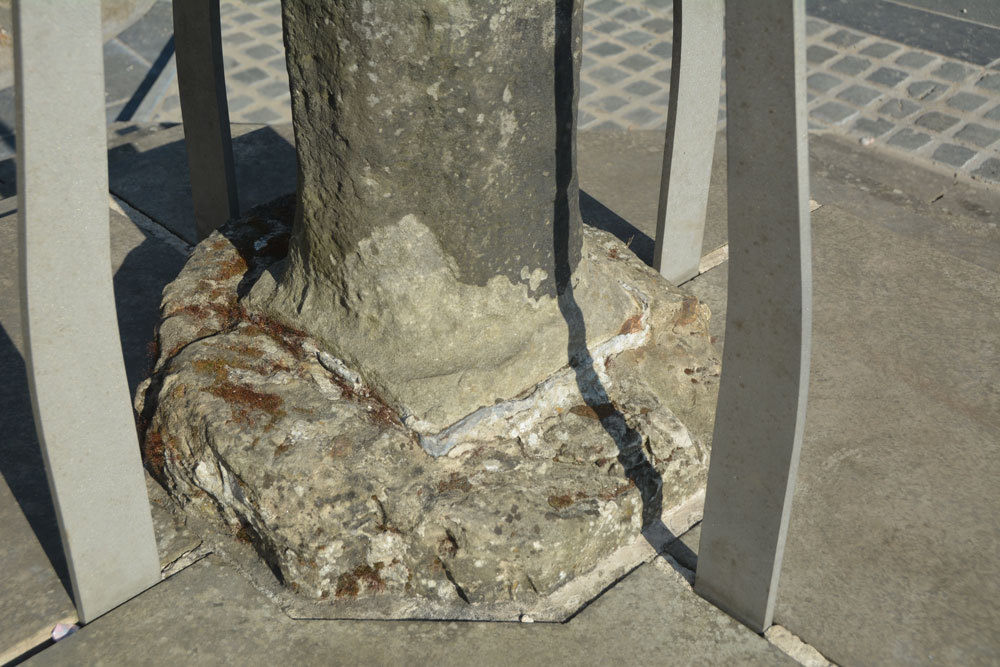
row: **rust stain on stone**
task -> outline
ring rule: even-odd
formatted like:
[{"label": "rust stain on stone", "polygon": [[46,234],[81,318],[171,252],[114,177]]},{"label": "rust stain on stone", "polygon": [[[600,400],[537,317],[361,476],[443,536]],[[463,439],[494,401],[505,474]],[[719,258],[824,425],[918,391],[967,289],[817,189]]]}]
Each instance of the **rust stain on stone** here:
[{"label": "rust stain on stone", "polygon": [[641,330],[641,315],[637,314],[627,319],[623,324],[619,331],[619,335],[626,335]]},{"label": "rust stain on stone", "polygon": [[458,490],[463,492],[467,492],[471,490],[472,486],[467,477],[457,472],[450,473],[449,479],[440,481],[437,488],[438,493],[443,493]]},{"label": "rust stain on stone", "polygon": [[698,298],[689,296],[684,299],[679,312],[675,320],[674,324],[683,326],[691,324],[697,319],[697,307],[699,303]]},{"label": "rust stain on stone", "polygon": [[555,509],[560,510],[572,505],[574,501],[571,495],[567,494],[560,495],[550,495],[547,500],[549,505]]}]

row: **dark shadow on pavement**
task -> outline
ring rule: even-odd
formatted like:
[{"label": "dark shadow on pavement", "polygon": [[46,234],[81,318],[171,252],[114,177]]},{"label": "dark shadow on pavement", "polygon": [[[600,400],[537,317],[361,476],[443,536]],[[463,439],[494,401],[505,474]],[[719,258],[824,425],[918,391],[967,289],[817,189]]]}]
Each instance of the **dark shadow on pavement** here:
[{"label": "dark shadow on pavement", "polygon": [[568,327],[568,361],[576,376],[576,382],[585,403],[598,415],[601,425],[616,444],[619,451],[618,459],[627,477],[639,489],[642,505],[642,520],[643,536],[657,549],[664,545],[655,538],[672,537],[662,521],[662,478],[643,453],[643,436],[627,425],[624,416],[614,405],[594,368],[594,362],[586,345],[586,327],[581,309],[574,298],[570,246],[572,224],[579,224],[577,205],[578,184],[574,176],[575,141],[574,120],[576,69],[568,64],[573,61],[573,34],[581,27],[572,25],[574,0],[557,0],[555,4],[555,21],[556,33],[554,63],[555,70],[556,162],[555,176],[557,185],[554,209],[553,232],[555,271],[559,307]]},{"label": "dark shadow on pavement", "polygon": [[597,228],[612,234],[628,246],[631,251],[642,261],[652,267],[655,240],[586,192],[581,190],[579,194],[580,211],[584,224]]},{"label": "dark shadow on pavement", "polygon": [[0,325],[0,405],[0,432],[3,444],[0,448],[0,472],[70,599],[73,597],[68,567],[59,532],[56,513],[36,432],[29,390],[26,366],[23,359],[6,330]]}]

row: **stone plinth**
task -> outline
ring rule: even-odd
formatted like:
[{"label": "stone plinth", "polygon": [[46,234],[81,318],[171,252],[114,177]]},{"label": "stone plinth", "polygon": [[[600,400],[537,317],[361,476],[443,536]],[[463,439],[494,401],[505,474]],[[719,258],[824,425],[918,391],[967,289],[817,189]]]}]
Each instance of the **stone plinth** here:
[{"label": "stone plinth", "polygon": [[145,429],[146,463],[188,512],[204,517],[221,532],[251,545],[314,617],[516,618],[525,612],[538,619],[561,619],[652,553],[647,540],[659,545],[697,518],[696,506],[704,484],[719,365],[707,331],[708,309],[661,279],[608,233],[583,229],[581,268],[614,297],[628,303],[611,335],[583,349],[592,306],[580,298],[584,278],[563,296],[565,363],[508,400],[475,411],[436,435],[440,456],[432,456],[422,434],[407,426],[350,365],[328,353],[312,338],[242,306],[238,297],[285,256],[293,206],[289,198],[221,229],[198,246],[178,278],[165,290],[154,373],[136,396]]}]

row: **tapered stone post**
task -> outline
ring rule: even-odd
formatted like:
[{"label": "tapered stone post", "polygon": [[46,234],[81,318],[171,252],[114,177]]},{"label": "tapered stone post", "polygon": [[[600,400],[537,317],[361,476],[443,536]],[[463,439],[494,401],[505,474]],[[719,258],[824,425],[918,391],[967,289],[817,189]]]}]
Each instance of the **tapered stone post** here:
[{"label": "tapered stone post", "polygon": [[[248,302],[307,332],[360,371],[418,432],[436,432],[476,409],[513,396],[567,363],[568,326],[556,300],[573,275],[590,342],[608,338],[629,315],[624,293],[610,286],[590,285],[580,264],[581,232],[575,164],[575,120],[582,3],[572,0],[410,0],[406,2],[283,0],[283,10],[299,170],[298,208],[287,263],[258,282]],[[591,316],[586,303],[602,304]]]}]

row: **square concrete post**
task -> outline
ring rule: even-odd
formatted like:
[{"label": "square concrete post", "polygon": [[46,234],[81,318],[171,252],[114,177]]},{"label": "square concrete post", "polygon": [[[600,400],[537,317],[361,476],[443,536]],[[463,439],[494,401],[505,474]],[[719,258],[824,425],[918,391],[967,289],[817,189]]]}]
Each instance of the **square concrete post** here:
[{"label": "square concrete post", "polygon": [[680,284],[697,275],[700,261],[718,117],[719,93],[722,69],[724,0],[674,0],[673,50],[667,126],[655,240],[653,267],[674,284]]},{"label": "square concrete post", "polygon": [[17,148],[22,327],[34,416],[69,568],[76,605],[81,622],[90,621],[159,581],[159,563],[119,339],[111,272],[105,114],[100,3],[75,0],[14,0],[15,72],[17,91]]},{"label": "square concrete post", "polygon": [[199,241],[231,218],[239,217],[239,208],[224,71],[219,0],[173,0],[173,13],[176,68],[196,227]]},{"label": "square concrete post", "polygon": [[805,0],[798,0],[727,1],[726,16],[728,187],[730,260],[725,349],[695,588],[701,595],[760,633],[771,624],[804,425],[811,341],[811,248],[809,222],[807,126],[805,90]]}]

